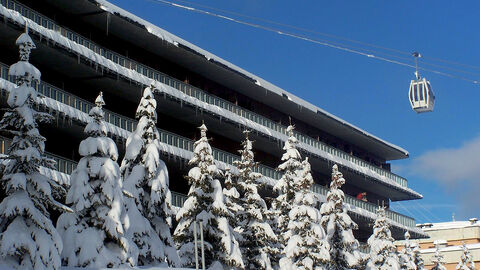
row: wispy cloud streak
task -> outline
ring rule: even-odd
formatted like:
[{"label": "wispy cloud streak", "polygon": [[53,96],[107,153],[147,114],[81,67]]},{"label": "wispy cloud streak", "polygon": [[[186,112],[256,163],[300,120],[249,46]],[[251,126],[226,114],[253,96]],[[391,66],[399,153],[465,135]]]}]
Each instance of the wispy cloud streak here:
[{"label": "wispy cloud streak", "polygon": [[414,159],[408,167],[409,174],[413,174],[432,181],[437,181],[446,188],[459,201],[461,208],[462,216],[472,217],[480,215],[480,136],[474,139],[465,143],[457,148],[448,148],[429,151]]}]

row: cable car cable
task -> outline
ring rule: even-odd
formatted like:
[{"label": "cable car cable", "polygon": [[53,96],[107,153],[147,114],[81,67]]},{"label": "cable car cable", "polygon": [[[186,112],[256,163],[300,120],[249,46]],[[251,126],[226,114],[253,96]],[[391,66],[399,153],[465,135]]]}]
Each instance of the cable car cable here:
[{"label": "cable car cable", "polygon": [[431,218],[432,216],[433,220],[435,220],[439,222],[443,221],[436,215],[428,209],[428,208],[414,200],[413,202],[418,206],[416,207],[420,207],[424,209],[426,213],[428,213]]},{"label": "cable car cable", "polygon": [[[278,22],[262,18],[231,11],[217,8],[201,4],[183,0],[176,0],[176,1],[198,6],[209,9],[226,13],[255,20],[261,21],[302,31],[342,40],[367,46],[389,51],[394,52],[405,55],[409,55],[412,53],[387,47],[365,42],[352,39],[332,34],[317,31],[305,28],[283,23]],[[471,74],[479,74],[466,71],[455,69],[440,65],[428,63],[427,61],[440,62],[446,63],[452,65],[456,65],[474,69],[480,70],[480,66],[471,65],[438,58],[427,56],[422,57],[425,59],[424,64],[453,70],[454,71]],[[398,58],[409,60],[407,58],[393,55],[389,54],[381,53],[383,54]],[[160,2],[157,0],[145,0],[151,2],[158,4]]]},{"label": "cable car cable", "polygon": [[[418,217],[418,214],[413,214],[409,209],[408,211],[407,207],[403,206],[400,201],[395,201],[397,202],[392,202],[396,205],[394,206],[400,206],[407,214],[408,215],[411,217]],[[420,219],[416,218],[414,219],[418,220]],[[425,220],[428,221],[428,218]],[[397,210],[397,212],[401,212],[399,211]]]},{"label": "cable car cable", "polygon": [[[209,9],[239,16],[272,24],[276,25],[290,28],[301,31],[315,34],[342,40],[367,46],[390,51],[406,55],[410,55],[411,53],[406,51],[402,51],[397,49],[390,48],[378,45],[356,40],[336,35],[322,32],[301,27],[283,23],[278,22],[258,17],[248,15],[236,12],[230,11],[209,6],[201,4],[183,0],[176,0],[176,1],[198,6]],[[159,2],[156,0],[146,0],[152,2]]]},{"label": "cable car cable", "polygon": [[[309,37],[303,36],[293,33],[286,32],[281,30],[266,26],[254,23],[242,21],[237,19],[207,11],[175,3],[170,1],[164,0],[147,0],[165,4],[174,7],[179,8],[193,12],[215,17],[225,20],[244,25],[283,35],[332,48],[356,54],[399,65],[414,68],[413,65],[402,62],[384,57],[379,56],[369,53],[364,52],[358,49],[351,49],[344,45],[340,45],[330,44],[334,42],[329,42],[321,40],[317,40]],[[462,80],[475,84],[479,84],[480,82],[476,80],[459,76],[436,70],[424,68],[418,68],[422,70],[435,73],[439,75]]]}]

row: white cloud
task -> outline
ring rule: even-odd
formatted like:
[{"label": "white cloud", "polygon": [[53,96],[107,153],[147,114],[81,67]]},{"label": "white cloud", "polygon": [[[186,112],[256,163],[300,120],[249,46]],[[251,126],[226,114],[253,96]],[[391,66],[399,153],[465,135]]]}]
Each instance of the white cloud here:
[{"label": "white cloud", "polygon": [[440,149],[429,151],[414,159],[409,166],[409,173],[421,176],[425,179],[439,182],[446,187],[448,191],[454,195],[461,205],[462,209],[462,216],[469,217],[478,216],[480,213],[480,136],[474,139],[465,143],[457,148],[452,148]]}]

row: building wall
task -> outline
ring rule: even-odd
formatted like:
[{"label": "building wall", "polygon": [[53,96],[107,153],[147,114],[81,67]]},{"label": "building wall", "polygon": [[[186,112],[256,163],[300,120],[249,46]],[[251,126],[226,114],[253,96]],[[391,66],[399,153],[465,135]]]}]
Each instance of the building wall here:
[{"label": "building wall", "polygon": [[[465,243],[471,254],[476,267],[480,267],[480,223],[473,221],[454,221],[452,222],[436,223],[425,225],[419,225],[429,237],[429,238],[417,240],[421,250],[422,257],[425,262],[426,269],[431,269],[433,266],[432,259],[435,253],[435,243],[440,243],[440,252],[444,257],[445,265],[448,270],[454,270],[456,267],[463,253],[462,245]],[[399,250],[403,249],[404,244],[403,241],[398,241],[397,246]]]},{"label": "building wall", "polygon": [[[21,2],[45,15],[55,19],[59,23],[68,27],[74,31],[94,41],[98,44],[138,62],[162,72],[179,80],[201,89],[207,92],[231,102],[241,107],[259,114],[286,126],[289,122],[289,116],[280,110],[271,107],[264,104],[260,101],[254,100],[218,83],[199,75],[176,63],[171,62],[157,55],[149,53],[141,49],[134,42],[130,42],[118,38],[113,35],[107,35],[103,32],[83,24],[76,23],[76,17],[67,15],[57,12],[40,1],[32,0],[21,0]],[[329,131],[321,130],[308,124],[299,119],[292,119],[297,131],[316,139],[336,148],[369,162],[378,167],[390,170],[390,167],[384,159],[378,157],[373,153],[368,152],[369,149],[362,149],[327,133]]]},{"label": "building wall", "polygon": [[[446,263],[447,270],[455,270],[461,257],[463,253],[462,246],[460,245],[458,246],[452,246],[440,249]],[[433,263],[430,261],[435,253],[435,249],[427,249],[422,251],[422,257],[424,258],[425,262],[426,269],[430,269],[433,267]],[[480,267],[480,245],[475,247],[470,246],[469,250],[473,258],[476,268]]]},{"label": "building wall", "polygon": [[[107,104],[104,108],[133,119],[142,88],[140,84],[122,79],[107,70],[94,69],[94,63],[89,62],[67,49],[56,46],[44,39],[37,42],[38,37],[33,34],[37,47],[30,61],[42,71],[42,80],[87,101],[93,101],[101,89],[104,93]],[[30,0],[20,0],[44,13],[54,20],[115,51],[122,53],[179,79],[198,86],[211,93],[227,98],[235,91],[216,84],[207,78],[191,76],[187,77],[189,71],[173,63],[162,61],[161,57],[142,54],[143,50],[131,46],[135,44],[129,44],[130,48],[122,47],[128,42],[121,42],[113,36],[102,33],[94,33],[95,30],[74,22],[79,18],[74,16],[65,18],[53,8],[49,9],[47,3]],[[160,95],[157,100],[159,104],[159,128],[195,140],[198,136],[197,125],[200,121],[192,121],[192,117],[204,117],[202,113],[190,108],[185,108]],[[67,146],[47,143],[47,151],[58,156],[78,161],[78,143],[83,137],[82,127],[84,123],[72,122],[64,117],[57,117],[56,122],[48,126],[42,127],[41,132],[50,142],[60,141],[65,138],[69,138]],[[388,205],[389,190],[378,191],[362,182],[364,176],[353,171],[345,172],[348,181],[344,188],[346,194],[354,196],[365,189],[369,191],[367,198],[374,204],[383,201]],[[223,124],[221,120],[213,119],[210,123],[217,121],[217,128],[212,127],[208,134],[212,139],[212,146],[235,154],[240,147],[241,138],[228,136],[227,129],[237,131],[237,127],[232,128],[233,124]],[[14,40],[23,28],[5,23],[5,27],[0,32],[5,42],[0,47],[5,53],[0,56],[0,62],[10,64],[17,61],[17,50],[14,46]],[[273,168],[280,163],[281,151],[281,143],[268,141],[257,134],[257,141],[255,146],[264,144],[263,152],[256,149],[256,160]],[[288,125],[288,117],[282,112],[266,106],[245,96],[237,95],[232,102],[251,110],[259,110],[271,119]],[[172,181],[171,189],[185,194],[189,186],[183,178],[187,169],[185,165],[177,159],[167,161]],[[330,181],[331,159],[316,159],[322,167],[315,166],[313,174],[317,183],[325,187]],[[313,137],[323,140],[321,135],[325,130],[320,131],[306,123],[293,119],[297,129]],[[327,143],[347,152],[361,151],[334,137],[329,139],[324,133]],[[371,215],[361,225],[365,240],[371,232]],[[373,161],[375,154],[359,153],[363,159],[380,165],[384,160]],[[116,138],[120,154],[124,149],[124,138]],[[370,213],[374,213],[374,209],[363,206]],[[180,110],[182,115],[175,115]]]}]

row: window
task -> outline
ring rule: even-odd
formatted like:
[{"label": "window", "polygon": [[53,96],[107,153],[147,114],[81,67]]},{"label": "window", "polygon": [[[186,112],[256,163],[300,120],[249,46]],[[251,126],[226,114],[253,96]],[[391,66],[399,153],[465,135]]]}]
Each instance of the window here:
[{"label": "window", "polygon": [[418,85],[414,85],[414,100],[417,101],[418,101]]},{"label": "window", "polygon": [[424,89],[423,84],[418,85],[420,86],[419,89],[420,89],[419,94],[419,100],[422,101],[424,100],[424,95],[425,87]]}]

